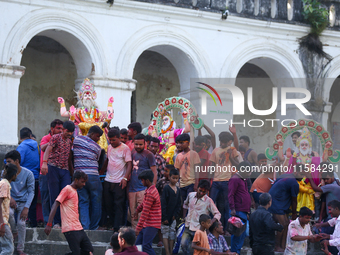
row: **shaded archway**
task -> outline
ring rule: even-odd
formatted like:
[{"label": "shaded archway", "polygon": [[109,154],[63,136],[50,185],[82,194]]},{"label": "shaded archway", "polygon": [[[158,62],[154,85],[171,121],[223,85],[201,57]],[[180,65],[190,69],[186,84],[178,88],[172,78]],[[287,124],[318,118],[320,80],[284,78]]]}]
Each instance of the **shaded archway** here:
[{"label": "shaded archway", "polygon": [[[287,105],[285,114],[281,108],[281,88],[305,87],[304,79],[299,78],[299,70],[292,70],[293,63],[287,61],[292,58],[284,54],[276,47],[275,51],[272,49],[265,53],[260,50],[260,52],[250,50],[249,56],[245,55],[243,59],[247,61],[238,72],[234,85],[240,87],[244,95],[245,101],[245,115],[233,116],[234,122],[246,121],[245,125],[239,125],[239,136],[244,134],[249,136],[254,149],[259,153],[263,153],[266,148],[271,144],[275,135],[283,124],[287,124],[287,120],[298,119],[305,116],[295,105]],[[277,102],[276,110],[268,115],[253,114],[249,109],[247,104],[248,94],[247,87],[251,87],[253,91],[253,105],[256,110],[267,110],[271,108],[273,104],[273,90],[277,90],[276,98]],[[303,97],[303,95],[298,93],[288,93],[287,98]],[[287,139],[284,145],[284,149],[293,146],[292,140]],[[249,120],[262,120],[260,121],[251,121],[249,124]],[[258,56],[254,58],[248,59],[252,56]],[[259,55],[263,52],[263,56]]]},{"label": "shaded archway", "polygon": [[249,109],[247,103],[247,98],[249,97],[247,89],[249,87],[253,87],[253,107],[258,110],[267,110],[271,108],[273,102],[272,97],[272,91],[275,86],[266,71],[256,64],[260,64],[256,60],[252,60],[245,64],[240,70],[236,79],[235,85],[241,89],[245,97],[244,106],[244,115],[237,115],[233,116],[233,121],[236,123],[245,123],[243,124],[236,124],[238,137],[246,134],[250,139],[250,147],[254,149],[258,153],[264,153],[265,149],[272,141],[278,130],[278,126],[277,121],[271,122],[265,121],[268,119],[277,119],[277,112],[274,112],[269,115],[259,116],[252,113]]},{"label": "shaded archway", "polygon": [[[130,79],[135,76],[134,72],[137,62],[141,55],[146,51],[157,53],[161,55],[170,62],[176,71],[180,87],[180,91],[178,95],[186,98],[192,101],[190,90],[190,79],[195,78],[210,77],[210,70],[209,59],[200,43],[194,40],[195,37],[190,35],[187,31],[184,31],[176,26],[159,24],[145,27],[132,35],[126,42],[119,54],[116,64],[116,75]],[[143,118],[143,123],[149,122],[151,111],[141,116],[136,116],[135,119]],[[165,99],[160,97],[157,101],[155,99],[153,111],[158,103]],[[132,112],[132,116],[136,113]],[[177,116],[176,112],[174,115]]]},{"label": "shaded archway", "polygon": [[332,103],[331,112],[330,112],[328,120],[329,120],[328,124],[329,126],[328,130],[329,130],[332,136],[333,142],[333,148],[336,149],[340,149],[340,99],[338,95],[340,94],[340,76],[338,76],[334,81],[334,82],[331,88],[329,96],[329,102]]},{"label": "shaded archway", "polygon": [[[136,89],[133,93],[131,109],[132,112],[130,120],[140,122],[144,128],[149,125],[150,115],[157,106],[157,104],[166,98],[180,94],[180,83],[176,69],[166,57],[154,51],[148,50],[143,52],[137,61],[134,70],[133,79],[137,80],[137,84]],[[177,122],[182,120],[176,117],[179,115],[173,113],[176,121]]]},{"label": "shaded archway", "polygon": [[48,132],[50,123],[54,119],[58,118],[64,120],[68,119],[60,117],[60,106],[57,100],[58,96],[63,97],[67,106],[76,105],[75,92],[74,94],[75,82],[77,78],[77,69],[72,57],[65,47],[56,41],[45,36],[34,36],[26,47],[21,60],[21,65],[26,67],[25,75],[20,79],[19,94],[18,117],[18,130],[25,126],[30,128],[39,140]]},{"label": "shaded archway", "polygon": [[[104,53],[106,48],[101,36],[94,26],[84,17],[69,11],[67,12],[61,10],[43,9],[38,9],[22,17],[13,27],[5,39],[3,48],[0,57],[0,62],[10,66],[18,66],[23,69],[25,67],[20,67],[21,61],[26,47],[34,36],[44,36],[53,39],[65,47],[73,59],[76,66],[76,80],[72,82],[71,86],[77,87],[82,79],[90,75],[100,78],[108,76],[108,64]],[[19,120],[18,116],[19,92],[19,86],[20,82],[19,79],[8,80],[7,86],[12,86],[14,94],[8,104],[11,109],[15,109],[12,113],[12,119]],[[12,130],[17,130],[19,125],[17,120],[10,125]],[[50,98],[50,104],[56,104],[58,108],[58,103],[55,94],[54,98]],[[10,143],[16,143],[16,134],[9,139]],[[33,100],[37,101],[40,97],[36,94]],[[36,113],[44,109],[35,110]],[[20,126],[25,125],[20,122]]]}]

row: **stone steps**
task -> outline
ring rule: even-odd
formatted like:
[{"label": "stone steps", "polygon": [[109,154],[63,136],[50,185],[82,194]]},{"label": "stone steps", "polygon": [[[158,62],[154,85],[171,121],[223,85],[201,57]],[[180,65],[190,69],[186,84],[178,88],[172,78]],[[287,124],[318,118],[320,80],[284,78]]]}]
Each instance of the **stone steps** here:
[{"label": "stone steps", "polygon": [[[67,241],[64,236],[61,232],[61,230],[52,229],[52,230],[49,236],[46,236],[43,228],[27,228],[26,232],[26,236],[25,251],[28,255],[45,255],[49,254],[54,255],[63,255],[66,253],[70,252]],[[106,250],[110,248],[110,239],[113,232],[111,231],[95,230],[97,231],[85,231],[89,237],[91,241],[94,248],[94,255],[104,255]],[[324,254],[321,250],[320,243],[311,244],[311,242],[308,246],[308,255],[320,255]],[[250,239],[246,238],[240,255],[252,255],[251,248],[249,248],[249,240]],[[157,241],[155,237],[153,248],[154,248],[156,255],[165,255],[165,252],[163,248],[156,245]],[[226,237],[227,242],[230,246],[230,237]],[[274,253],[277,255],[280,255],[284,253]],[[180,251],[179,255],[183,254]]]}]

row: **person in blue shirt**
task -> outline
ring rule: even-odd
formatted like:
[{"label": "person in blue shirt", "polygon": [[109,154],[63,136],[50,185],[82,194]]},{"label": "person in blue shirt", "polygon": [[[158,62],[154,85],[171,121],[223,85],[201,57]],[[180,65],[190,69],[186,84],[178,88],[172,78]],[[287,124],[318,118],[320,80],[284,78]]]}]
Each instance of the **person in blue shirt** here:
[{"label": "person in blue shirt", "polygon": [[20,165],[26,168],[32,172],[34,176],[35,182],[35,191],[34,198],[31,205],[29,209],[28,217],[30,222],[30,227],[37,227],[36,211],[36,207],[38,196],[39,179],[40,169],[40,159],[39,148],[38,144],[35,140],[31,139],[33,134],[29,128],[25,127],[20,130],[20,138],[21,142],[19,146],[15,149],[20,153],[21,161]]},{"label": "person in blue shirt", "polygon": [[[24,247],[26,232],[26,221],[29,209],[31,205],[34,195],[35,183],[34,176],[32,172],[26,168],[20,165],[21,159],[20,153],[16,150],[12,150],[5,155],[6,163],[14,164],[18,168],[17,177],[15,181],[11,182],[11,192],[10,213],[9,222],[11,226],[12,232],[18,234],[18,240],[17,251],[19,255],[24,255]],[[15,215],[17,215],[17,221],[15,221]]]}]

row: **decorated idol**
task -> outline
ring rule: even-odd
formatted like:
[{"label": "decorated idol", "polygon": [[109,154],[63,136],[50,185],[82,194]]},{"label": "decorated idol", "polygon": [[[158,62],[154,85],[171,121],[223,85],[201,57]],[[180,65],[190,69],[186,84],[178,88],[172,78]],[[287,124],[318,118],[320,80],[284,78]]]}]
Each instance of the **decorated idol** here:
[{"label": "decorated idol", "polygon": [[175,152],[176,147],[175,142],[176,137],[181,134],[190,132],[190,125],[187,120],[187,117],[188,113],[183,111],[182,115],[184,119],[184,123],[185,127],[184,128],[176,129],[176,123],[172,118],[170,113],[162,108],[161,115],[163,121],[163,125],[161,129],[161,133],[157,134],[156,130],[154,129],[152,125],[150,125],[149,130],[149,134],[155,137],[158,137],[160,141],[160,150],[159,154],[163,156],[167,163],[169,163],[173,164],[172,159]]},{"label": "decorated idol", "polygon": [[[95,101],[97,95],[93,85],[87,77],[83,82],[78,92],[76,92],[78,101],[77,104],[77,108],[72,105],[68,111],[67,111],[63,97],[58,97],[58,101],[61,107],[60,112],[61,116],[68,118],[75,123],[76,127],[75,135],[86,135],[88,131],[93,125],[97,125],[101,127],[105,130],[104,127],[109,125],[113,117],[113,110],[112,105],[113,101],[113,97],[110,97],[108,103],[107,111],[99,111],[98,106]],[[107,140],[106,142],[105,131],[98,143],[102,148],[107,149]]]},{"label": "decorated idol", "polygon": [[[318,169],[321,161],[327,161],[328,157],[328,149],[331,145],[331,141],[326,143],[324,152],[322,158],[318,157],[312,156],[312,139],[311,134],[308,128],[304,127],[302,131],[301,135],[297,140],[296,144],[297,150],[289,160],[289,164],[290,172],[293,172],[296,165],[301,164],[307,167],[316,185],[320,184],[321,173]],[[307,178],[303,178],[299,183],[299,193],[297,199],[298,203],[297,207],[297,211],[299,211],[301,207],[305,206],[314,211],[314,192]]]}]

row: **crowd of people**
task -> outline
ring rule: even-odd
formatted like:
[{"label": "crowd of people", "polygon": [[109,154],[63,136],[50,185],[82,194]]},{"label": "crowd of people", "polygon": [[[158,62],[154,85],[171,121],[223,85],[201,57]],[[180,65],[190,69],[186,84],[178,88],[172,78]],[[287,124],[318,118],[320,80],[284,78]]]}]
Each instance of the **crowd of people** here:
[{"label": "crowd of people", "polygon": [[[93,254],[93,247],[84,230],[106,229],[114,232],[110,242],[112,248],[107,253],[156,255],[151,245],[158,235],[158,246],[163,246],[167,255],[173,254],[175,241],[180,243],[183,254],[205,255],[210,254],[240,254],[245,238],[249,236],[253,254],[273,254],[277,250],[289,254],[307,254],[307,242],[321,242],[325,254],[340,254],[340,184],[333,165],[327,162],[327,147],[315,166],[317,153],[311,151],[311,139],[305,129],[292,135],[294,147],[283,152],[283,143],[279,141],[279,154],[268,164],[266,155],[250,148],[250,138],[246,136],[238,137],[234,126],[218,135],[219,146],[216,145],[215,134],[205,125],[209,135],[202,136],[200,131],[191,144],[189,133],[182,133],[175,138],[176,149],[171,159],[165,159],[160,153],[160,139],[149,134],[143,135],[141,123],[133,122],[126,128],[112,127],[106,134],[100,126],[93,125],[86,135],[74,136],[75,124],[71,121],[62,121],[57,119],[51,122],[49,133],[38,143],[30,129],[26,127],[20,130],[20,143],[17,149],[5,154],[5,165],[0,184],[0,232],[1,254],[13,254],[14,248],[13,237],[18,238],[17,253],[24,255],[26,224],[33,228],[38,226],[37,216],[41,210],[46,235],[50,233],[52,228],[61,230],[69,244],[72,254]],[[109,144],[106,152],[97,143],[104,134]],[[176,231],[182,221],[185,225],[184,232],[179,241]],[[287,166],[289,171],[283,173],[272,170],[279,166]],[[231,236],[229,247],[224,236]],[[236,231],[234,221],[238,221],[240,228]],[[138,251],[136,245],[141,245],[143,252]],[[41,208],[37,206],[38,197],[41,202]]]}]

